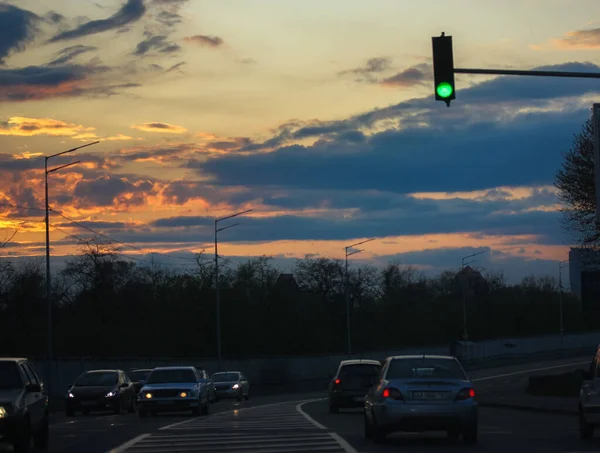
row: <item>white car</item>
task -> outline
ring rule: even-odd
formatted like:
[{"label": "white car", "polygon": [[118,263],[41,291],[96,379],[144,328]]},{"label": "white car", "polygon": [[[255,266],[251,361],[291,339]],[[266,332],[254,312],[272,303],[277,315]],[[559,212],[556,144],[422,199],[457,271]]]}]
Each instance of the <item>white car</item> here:
[{"label": "white car", "polygon": [[600,347],[593,358],[589,368],[584,374],[583,381],[580,392],[579,403],[579,428],[581,438],[588,439],[593,436],[595,428],[600,425],[600,369],[597,367],[600,360]]}]

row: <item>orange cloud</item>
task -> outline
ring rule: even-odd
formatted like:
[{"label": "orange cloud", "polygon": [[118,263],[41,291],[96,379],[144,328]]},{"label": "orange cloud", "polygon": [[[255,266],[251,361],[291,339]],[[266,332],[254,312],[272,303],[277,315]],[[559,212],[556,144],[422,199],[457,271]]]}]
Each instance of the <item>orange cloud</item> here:
[{"label": "orange cloud", "polygon": [[562,38],[550,40],[546,45],[531,45],[530,48],[534,50],[600,50],[600,28],[595,29],[579,30],[566,33]]},{"label": "orange cloud", "polygon": [[85,127],[81,125],[73,123],[68,123],[63,121],[45,118],[10,117],[6,123],[8,127],[0,128],[0,135],[13,136],[34,136],[39,135],[62,136],[76,136],[85,132],[94,131],[95,127]]},{"label": "orange cloud", "polygon": [[169,133],[178,134],[186,133],[187,129],[181,126],[160,122],[150,122],[137,125],[132,125],[131,128],[136,129],[143,131],[148,132]]},{"label": "orange cloud", "polygon": [[198,35],[193,36],[184,38],[184,41],[202,46],[215,48],[221,46],[224,42],[222,38],[218,36]]}]

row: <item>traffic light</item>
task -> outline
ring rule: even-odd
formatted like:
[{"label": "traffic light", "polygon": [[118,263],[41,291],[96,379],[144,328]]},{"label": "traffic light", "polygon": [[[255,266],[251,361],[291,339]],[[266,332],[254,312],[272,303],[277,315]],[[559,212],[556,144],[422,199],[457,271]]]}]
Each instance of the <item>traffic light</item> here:
[{"label": "traffic light", "polygon": [[439,101],[444,101],[449,108],[451,100],[455,99],[455,92],[454,69],[452,41],[452,37],[442,33],[440,37],[432,37],[433,57],[434,81],[435,99]]}]

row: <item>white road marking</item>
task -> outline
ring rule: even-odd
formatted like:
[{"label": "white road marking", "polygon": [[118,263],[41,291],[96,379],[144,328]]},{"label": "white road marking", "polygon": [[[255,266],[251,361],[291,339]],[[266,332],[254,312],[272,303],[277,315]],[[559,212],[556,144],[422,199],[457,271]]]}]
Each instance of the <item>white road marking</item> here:
[{"label": "white road marking", "polygon": [[147,433],[136,437],[110,450],[106,453],[121,453],[126,451],[130,448],[134,446],[136,444],[142,441],[146,438],[150,436],[150,435],[151,434]]},{"label": "white road marking", "polygon": [[300,403],[296,405],[296,411],[297,411],[303,416],[311,423],[315,425],[318,429],[324,430],[328,429],[328,428],[317,421],[305,412],[302,408],[303,405],[306,404],[313,402],[322,401],[326,399],[327,398],[319,398],[321,399],[317,399],[305,401]]},{"label": "white road marking", "polygon": [[343,448],[345,453],[359,453],[358,450],[354,449],[348,442],[339,435],[336,433],[332,432],[328,434],[333,438],[333,439],[337,441],[339,445]]},{"label": "white road marking", "polygon": [[552,366],[548,367],[532,369],[524,370],[515,372],[507,373],[479,378],[470,379],[473,382],[477,382],[507,377],[525,374],[541,371],[543,371],[561,368],[565,368],[577,366],[584,364],[590,364],[590,360],[585,362],[579,362],[561,365]]}]

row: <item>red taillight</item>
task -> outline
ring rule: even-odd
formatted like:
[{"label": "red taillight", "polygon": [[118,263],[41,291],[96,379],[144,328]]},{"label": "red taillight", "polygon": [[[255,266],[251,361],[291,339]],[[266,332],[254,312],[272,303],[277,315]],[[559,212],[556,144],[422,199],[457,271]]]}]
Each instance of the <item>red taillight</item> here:
[{"label": "red taillight", "polygon": [[396,400],[403,400],[403,396],[401,392],[398,389],[394,388],[385,388],[382,394],[383,398],[388,398]]},{"label": "red taillight", "polygon": [[341,380],[339,379],[335,379],[335,385],[339,385],[341,382]]},{"label": "red taillight", "polygon": [[456,398],[457,402],[458,401],[466,400],[470,398],[475,398],[475,390],[472,388],[463,388],[458,394]]}]

